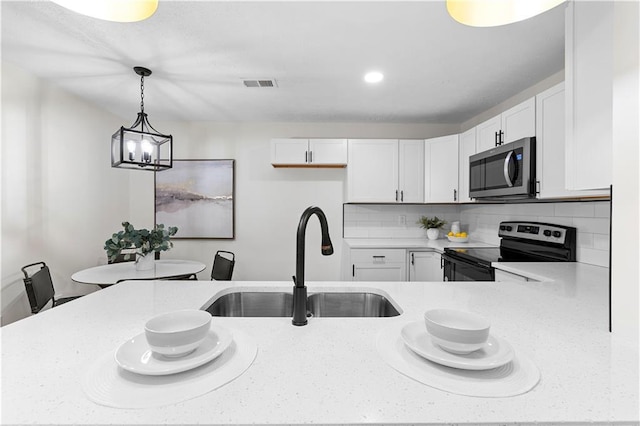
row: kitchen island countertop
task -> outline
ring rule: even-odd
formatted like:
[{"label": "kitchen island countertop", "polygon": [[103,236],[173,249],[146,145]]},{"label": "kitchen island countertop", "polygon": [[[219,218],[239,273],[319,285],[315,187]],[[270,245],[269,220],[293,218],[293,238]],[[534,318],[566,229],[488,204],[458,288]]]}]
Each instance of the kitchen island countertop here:
[{"label": "kitchen island countertop", "polygon": [[[169,310],[206,307],[217,295],[231,287],[292,291],[289,282],[134,281],[125,282],[2,328],[2,424],[237,424],[260,423],[297,424],[319,423],[346,424],[491,424],[589,422],[638,422],[638,343],[608,332],[608,308],[607,269],[580,265],[580,280],[570,282],[571,272],[561,275],[566,281],[502,283],[388,283],[308,282],[309,292],[346,288],[377,288],[387,293],[403,310],[400,316],[388,318],[310,318],[308,326],[292,327],[290,318],[213,318],[213,322],[245,333],[257,342],[258,354],[252,366],[237,379],[216,390],[182,403],[150,409],[116,409],[97,405],[87,399],[80,386],[84,374],[96,359],[116,349],[122,342],[141,332],[146,319]],[[424,311],[439,306],[473,311],[492,320],[492,332],[509,341],[516,351],[530,357],[542,373],[540,382],[529,393],[509,398],[484,398],[461,396],[435,389],[404,376],[387,365],[376,352],[376,336],[387,327],[421,320]]]}]

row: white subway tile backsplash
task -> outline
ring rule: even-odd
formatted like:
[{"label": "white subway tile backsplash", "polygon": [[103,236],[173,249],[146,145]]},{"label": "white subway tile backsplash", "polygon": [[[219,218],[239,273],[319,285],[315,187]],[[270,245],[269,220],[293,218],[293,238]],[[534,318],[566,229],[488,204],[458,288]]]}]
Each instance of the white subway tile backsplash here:
[{"label": "white subway tile backsplash", "polygon": [[552,204],[555,208],[555,216],[564,217],[595,217],[595,206],[593,203],[581,202],[571,202],[569,203],[558,203]]},{"label": "white subway tile backsplash", "polygon": [[[608,267],[609,233],[609,201],[604,201],[591,202],[496,204],[426,205],[385,204],[381,205],[344,205],[344,238],[425,238],[424,230],[416,223],[421,216],[437,216],[447,221],[442,231],[448,231],[452,221],[460,221],[462,229],[469,233],[473,240],[495,245],[499,245],[498,228],[501,221],[533,221],[577,227],[578,233],[578,261]],[[401,225],[398,219],[400,215],[405,215],[405,224]]]}]

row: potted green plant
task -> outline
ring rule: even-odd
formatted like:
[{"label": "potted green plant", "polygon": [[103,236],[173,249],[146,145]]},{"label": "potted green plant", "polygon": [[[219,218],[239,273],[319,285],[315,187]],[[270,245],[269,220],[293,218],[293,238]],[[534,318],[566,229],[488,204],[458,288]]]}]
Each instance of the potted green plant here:
[{"label": "potted green plant", "polygon": [[136,255],[136,269],[141,270],[152,269],[154,264],[155,252],[166,251],[173,247],[171,239],[178,231],[178,227],[170,227],[166,228],[163,224],[156,225],[154,229],[150,230],[146,229],[135,229],[133,225],[128,222],[122,222],[123,230],[113,234],[109,239],[105,241],[104,249],[106,250],[109,261],[112,262],[121,254],[123,250],[136,249],[134,254],[126,253],[123,259],[128,260],[131,255]]},{"label": "potted green plant", "polygon": [[446,224],[446,220],[439,219],[436,215],[432,218],[423,216],[417,222],[422,228],[426,229],[428,239],[433,240],[437,239],[439,236],[439,230],[442,226]]}]

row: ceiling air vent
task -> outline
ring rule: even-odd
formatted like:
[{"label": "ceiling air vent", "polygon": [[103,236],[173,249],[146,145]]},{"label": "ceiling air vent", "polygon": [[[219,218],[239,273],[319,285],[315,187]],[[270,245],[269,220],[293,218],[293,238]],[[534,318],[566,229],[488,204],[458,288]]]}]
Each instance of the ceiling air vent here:
[{"label": "ceiling air vent", "polygon": [[277,83],[276,83],[275,79],[246,79],[248,80],[243,80],[243,83],[245,87],[261,87],[259,88],[266,87],[264,88],[273,87],[277,87]]}]

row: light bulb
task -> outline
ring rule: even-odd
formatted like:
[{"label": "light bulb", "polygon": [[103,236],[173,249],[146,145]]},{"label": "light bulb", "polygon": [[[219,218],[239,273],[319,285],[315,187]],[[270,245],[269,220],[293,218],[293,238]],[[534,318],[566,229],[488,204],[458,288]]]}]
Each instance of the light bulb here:
[{"label": "light bulb", "polygon": [[368,83],[377,83],[381,82],[384,78],[383,74],[377,71],[373,71],[368,73],[364,76],[364,80]]},{"label": "light bulb", "polygon": [[143,161],[147,162],[147,163],[151,162],[151,156],[153,151],[153,147],[151,143],[146,140],[142,140],[141,146],[143,153]]},{"label": "light bulb", "polygon": [[130,141],[127,142],[127,147],[129,154],[129,161],[133,161],[135,160],[136,144],[135,142],[130,140]]}]

